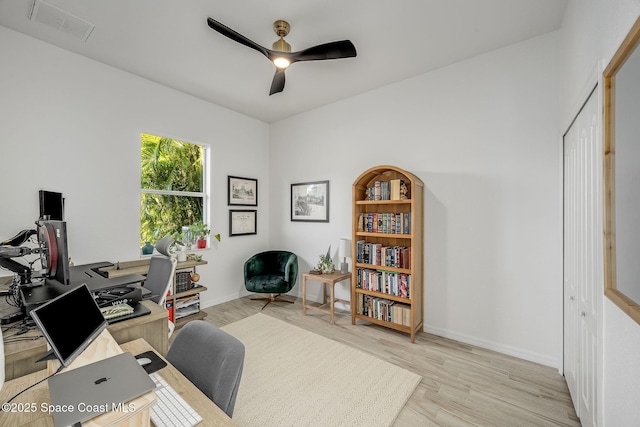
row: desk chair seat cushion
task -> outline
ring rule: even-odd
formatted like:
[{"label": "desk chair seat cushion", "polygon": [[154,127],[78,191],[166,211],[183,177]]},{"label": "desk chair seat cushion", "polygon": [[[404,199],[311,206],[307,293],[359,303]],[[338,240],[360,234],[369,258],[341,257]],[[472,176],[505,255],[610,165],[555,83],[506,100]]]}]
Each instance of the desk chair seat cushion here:
[{"label": "desk chair seat cushion", "polygon": [[186,324],[178,333],[166,356],[167,360],[172,364],[230,417],[233,413],[243,369],[245,347],[239,340],[209,323],[201,320],[195,320]]},{"label": "desk chair seat cushion", "polygon": [[259,253],[254,255],[245,262],[244,267],[244,272],[245,286],[248,291],[259,293],[285,293],[291,290],[296,282],[298,271],[298,265],[297,256],[293,253],[287,251],[277,250]]}]

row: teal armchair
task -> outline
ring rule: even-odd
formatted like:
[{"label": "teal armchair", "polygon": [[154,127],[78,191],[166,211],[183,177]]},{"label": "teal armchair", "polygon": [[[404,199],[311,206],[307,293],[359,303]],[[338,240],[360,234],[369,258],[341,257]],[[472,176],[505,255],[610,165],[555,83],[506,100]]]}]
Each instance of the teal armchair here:
[{"label": "teal armchair", "polygon": [[277,250],[275,251],[267,251],[254,255],[245,262],[244,267],[244,274],[245,286],[248,291],[257,293],[270,294],[270,297],[262,297],[252,298],[252,300],[263,300],[267,301],[262,308],[263,309],[271,302],[279,301],[289,303],[294,302],[278,299],[280,295],[289,291],[293,288],[296,282],[298,274],[298,262],[297,255],[291,252]]}]

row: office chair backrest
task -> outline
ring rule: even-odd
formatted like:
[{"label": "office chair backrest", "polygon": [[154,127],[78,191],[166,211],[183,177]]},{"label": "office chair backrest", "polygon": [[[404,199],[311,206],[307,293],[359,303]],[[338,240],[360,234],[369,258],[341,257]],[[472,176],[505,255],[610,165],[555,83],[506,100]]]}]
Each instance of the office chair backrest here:
[{"label": "office chair backrest", "polygon": [[144,286],[147,289],[154,295],[151,300],[162,306],[164,305],[166,299],[167,293],[173,282],[173,278],[175,273],[177,262],[175,258],[156,256],[151,257],[149,269]]},{"label": "office chair backrest", "polygon": [[245,347],[239,340],[209,323],[201,320],[193,320],[181,328],[168,352],[166,358],[172,364],[230,417],[232,417],[242,373],[245,353]]}]

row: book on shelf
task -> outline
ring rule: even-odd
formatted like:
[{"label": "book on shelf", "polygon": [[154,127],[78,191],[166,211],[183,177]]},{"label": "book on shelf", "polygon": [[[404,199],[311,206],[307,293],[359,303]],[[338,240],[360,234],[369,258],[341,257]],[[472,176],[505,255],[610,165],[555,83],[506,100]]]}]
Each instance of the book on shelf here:
[{"label": "book on shelf", "polygon": [[399,277],[399,288],[398,290],[399,296],[409,298],[410,290],[410,275],[404,274],[400,274]]},{"label": "book on shelf", "polygon": [[360,213],[357,225],[357,231],[362,232],[366,230],[366,224],[365,217],[363,213]]},{"label": "book on shelf", "polygon": [[362,268],[356,268],[356,274],[355,287],[361,289],[372,291],[409,299],[411,296],[411,275],[406,273],[400,273]]},{"label": "book on shelf", "polygon": [[359,293],[356,306],[358,314],[379,320],[394,323],[405,326],[411,326],[410,317],[411,311],[410,306],[383,298],[375,297]]},{"label": "book on shelf", "polygon": [[402,186],[404,186],[405,185],[404,180],[400,179],[394,179],[390,181],[390,200],[401,200],[402,196],[402,191],[401,193]]},{"label": "book on shelf", "polygon": [[376,181],[367,186],[365,200],[373,201],[386,200],[403,200],[407,198],[407,187],[406,182],[402,179],[393,179],[389,181]]},{"label": "book on shelf", "polygon": [[360,213],[358,218],[357,231],[361,231],[373,233],[396,234],[410,234],[411,214],[410,212],[406,212],[402,213]]},{"label": "book on shelf", "polygon": [[410,269],[411,263],[411,248],[403,246],[385,246],[375,243],[369,243],[364,240],[360,240],[356,242],[356,262],[366,264],[397,268]]},{"label": "book on shelf", "polygon": [[403,215],[403,232],[406,234],[411,234],[411,214],[410,212]]}]

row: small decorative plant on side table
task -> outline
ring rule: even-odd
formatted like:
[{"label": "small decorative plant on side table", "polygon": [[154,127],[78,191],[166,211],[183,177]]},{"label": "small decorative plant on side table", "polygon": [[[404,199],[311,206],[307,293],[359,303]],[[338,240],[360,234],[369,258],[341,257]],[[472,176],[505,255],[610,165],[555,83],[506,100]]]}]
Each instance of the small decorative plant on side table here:
[{"label": "small decorative plant on side table", "polygon": [[332,260],[330,256],[330,245],[326,255],[319,255],[320,259],[315,269],[310,272],[313,274],[327,274],[335,272],[335,267]]}]

